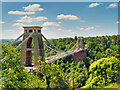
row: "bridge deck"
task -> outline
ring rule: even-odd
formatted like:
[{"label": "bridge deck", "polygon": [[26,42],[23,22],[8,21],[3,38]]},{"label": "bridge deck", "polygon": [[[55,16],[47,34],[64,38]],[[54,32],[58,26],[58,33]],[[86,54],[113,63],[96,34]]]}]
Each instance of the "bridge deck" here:
[{"label": "bridge deck", "polygon": [[83,49],[75,50],[77,49],[74,50],[65,52],[57,55],[51,56],[47,58],[45,58],[45,62],[48,63],[50,63],[57,60],[70,55],[78,52],[83,51]]}]

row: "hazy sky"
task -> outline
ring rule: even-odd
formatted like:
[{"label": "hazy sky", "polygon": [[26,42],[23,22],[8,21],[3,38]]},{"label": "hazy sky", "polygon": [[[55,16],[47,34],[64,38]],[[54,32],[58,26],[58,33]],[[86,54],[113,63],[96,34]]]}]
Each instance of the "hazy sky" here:
[{"label": "hazy sky", "polygon": [[109,35],[118,34],[118,10],[117,3],[113,2],[3,2],[2,5],[2,21],[0,21],[0,24],[2,24],[2,38],[5,39],[14,39],[21,35],[23,33],[23,29],[22,26],[30,25],[41,26],[43,27],[42,32],[46,38],[50,39],[53,38],[67,37],[82,36],[88,37],[89,36],[94,36]]}]

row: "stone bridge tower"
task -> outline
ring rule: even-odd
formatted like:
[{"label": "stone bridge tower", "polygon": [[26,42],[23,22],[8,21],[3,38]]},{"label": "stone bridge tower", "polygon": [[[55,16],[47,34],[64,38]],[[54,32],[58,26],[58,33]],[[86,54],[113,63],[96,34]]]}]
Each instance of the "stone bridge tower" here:
[{"label": "stone bridge tower", "polygon": [[[22,45],[21,50],[21,61],[23,64],[31,66],[32,64],[32,53],[33,55],[32,51],[34,51],[34,66],[38,66],[39,65],[38,61],[38,57],[41,56],[43,61],[44,59],[44,49],[42,37],[41,32],[41,28],[43,27],[35,26],[25,26],[23,27],[24,29],[24,33],[25,33],[23,37],[23,41],[24,40],[33,32],[34,32],[30,38]],[[33,44],[32,42],[33,39]]]},{"label": "stone bridge tower", "polygon": [[77,44],[76,49],[78,50],[82,49],[81,50],[80,52],[74,53],[73,58],[74,56],[74,61],[77,62],[75,61],[80,61],[85,60],[85,59],[87,55],[87,49],[84,48],[85,44],[84,46],[84,38],[82,37],[78,37],[77,40]]},{"label": "stone bridge tower", "polygon": [[77,50],[81,49],[79,48],[84,49],[84,41],[83,37],[78,37],[77,40],[77,47],[76,45]]}]

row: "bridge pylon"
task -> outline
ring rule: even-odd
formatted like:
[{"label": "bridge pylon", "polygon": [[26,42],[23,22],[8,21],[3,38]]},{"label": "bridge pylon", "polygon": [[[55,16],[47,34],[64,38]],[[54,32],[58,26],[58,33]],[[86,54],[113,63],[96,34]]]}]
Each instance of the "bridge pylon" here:
[{"label": "bridge pylon", "polygon": [[79,50],[80,48],[84,50],[84,40],[82,36],[79,36],[77,39],[77,44],[76,49]]},{"label": "bridge pylon", "polygon": [[81,61],[85,60],[85,59],[87,55],[87,50],[83,47],[85,46],[84,43],[84,38],[80,36],[77,38],[77,42],[76,49],[81,51],[78,51],[80,52],[74,53],[73,58],[74,56],[74,61],[77,62],[77,61]]},{"label": "bridge pylon", "polygon": [[[44,47],[42,38],[41,31],[42,27],[36,26],[25,26],[23,27],[24,29],[23,41],[26,40],[27,40],[26,42],[22,44],[21,51],[21,61],[23,64],[31,66],[32,64],[32,53],[33,55],[32,51],[34,51],[34,66],[38,66],[39,65],[38,61],[38,57],[41,56],[41,59],[44,60]],[[31,33],[33,35],[28,39],[27,38]]]}]

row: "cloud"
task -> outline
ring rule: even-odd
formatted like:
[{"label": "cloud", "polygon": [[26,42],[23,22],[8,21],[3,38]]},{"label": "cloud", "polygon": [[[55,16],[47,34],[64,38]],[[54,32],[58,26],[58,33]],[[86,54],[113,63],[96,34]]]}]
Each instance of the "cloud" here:
[{"label": "cloud", "polygon": [[9,11],[8,14],[12,14],[21,15],[26,15],[35,14],[35,12],[27,12],[15,11]]},{"label": "cloud", "polygon": [[29,5],[26,7],[21,7],[26,11],[9,11],[8,14],[23,15],[26,15],[35,14],[35,11],[43,11],[44,9],[39,7],[41,6],[38,4],[32,4],[34,5]]},{"label": "cloud", "polygon": [[42,26],[59,26],[59,24],[55,22],[46,22],[42,24],[44,25]]},{"label": "cloud", "polygon": [[120,23],[120,21],[116,21],[117,24]]},{"label": "cloud", "polygon": [[102,27],[99,25],[94,26],[97,28]]},{"label": "cloud", "polygon": [[84,30],[84,28],[80,28],[80,30]]},{"label": "cloud", "polygon": [[69,30],[65,30],[65,32],[69,32],[71,34],[75,34],[75,32],[73,32],[70,28]]},{"label": "cloud", "polygon": [[67,15],[61,14],[57,16],[57,19],[61,20],[59,19],[70,20],[78,20],[79,18],[77,16],[73,15]]},{"label": "cloud", "polygon": [[87,22],[84,20],[80,19],[80,22]]},{"label": "cloud", "polygon": [[76,33],[72,31],[69,33],[74,34]]},{"label": "cloud", "polygon": [[60,24],[63,22],[58,22]]},{"label": "cloud", "polygon": [[65,29],[61,31],[63,32],[73,34],[75,34],[74,30],[73,32],[72,29]]},{"label": "cloud", "polygon": [[14,31],[10,29],[9,30],[5,30],[3,31],[10,33],[8,32],[12,32]]},{"label": "cloud", "polygon": [[92,8],[102,4],[103,3],[93,3],[88,6],[91,8]]},{"label": "cloud", "polygon": [[26,7],[23,7],[25,11],[43,11],[44,9],[39,7],[41,6],[38,4],[33,4]]},{"label": "cloud", "polygon": [[25,17],[20,17],[20,19],[16,21],[19,22],[28,22],[28,23],[32,22],[43,21],[47,20],[47,17],[41,17],[43,16],[34,18],[27,16],[23,16]]},{"label": "cloud", "polygon": [[0,24],[2,24],[6,22],[0,21]]},{"label": "cloud", "polygon": [[42,30],[47,30],[49,28],[43,27]]},{"label": "cloud", "polygon": [[111,4],[107,7],[105,8],[113,8],[117,7],[118,4],[117,3],[113,3]]},{"label": "cloud", "polygon": [[25,24],[19,23],[14,23],[16,24],[12,24],[12,26],[23,26]]},{"label": "cloud", "polygon": [[94,27],[89,27],[84,30],[92,30],[96,28]]},{"label": "cloud", "polygon": [[59,28],[56,30],[60,31],[63,29]]},{"label": "cloud", "polygon": [[84,28],[80,28],[80,30],[85,30],[85,31],[97,29],[96,28],[102,27],[98,25],[94,26],[96,27],[90,27]]},{"label": "cloud", "polygon": [[19,30],[20,29],[23,29],[24,24],[20,23],[14,23],[16,24],[12,24],[12,26],[17,26]]}]

